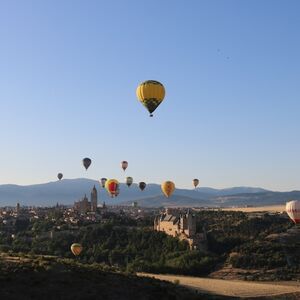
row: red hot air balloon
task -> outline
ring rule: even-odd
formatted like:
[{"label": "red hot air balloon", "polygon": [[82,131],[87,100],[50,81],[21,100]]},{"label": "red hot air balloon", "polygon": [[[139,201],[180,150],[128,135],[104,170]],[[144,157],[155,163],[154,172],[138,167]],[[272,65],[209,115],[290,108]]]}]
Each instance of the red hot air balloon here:
[{"label": "red hot air balloon", "polygon": [[107,180],[105,184],[105,187],[107,191],[111,197],[115,197],[118,196],[119,192],[119,182],[115,179],[109,179],[111,180]]}]

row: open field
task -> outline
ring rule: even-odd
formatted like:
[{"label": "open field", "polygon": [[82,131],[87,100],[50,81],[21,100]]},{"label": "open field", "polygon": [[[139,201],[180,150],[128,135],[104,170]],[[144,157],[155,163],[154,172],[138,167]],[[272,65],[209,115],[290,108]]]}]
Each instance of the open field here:
[{"label": "open field", "polygon": [[253,297],[253,298],[260,297],[273,297],[283,295],[299,293],[300,298],[300,282],[283,282],[269,283],[251,282],[235,280],[225,280],[205,278],[193,277],[189,276],[167,275],[155,274],[141,273],[137,274],[141,276],[153,277],[157,279],[173,282],[177,281],[181,285],[197,290],[203,293],[215,294],[220,295],[234,297],[246,298]]},{"label": "open field", "polygon": [[252,207],[240,207],[226,208],[222,208],[223,211],[234,211],[251,212],[259,212],[263,211],[270,212],[280,212],[285,211],[285,205],[272,205],[268,206]]}]

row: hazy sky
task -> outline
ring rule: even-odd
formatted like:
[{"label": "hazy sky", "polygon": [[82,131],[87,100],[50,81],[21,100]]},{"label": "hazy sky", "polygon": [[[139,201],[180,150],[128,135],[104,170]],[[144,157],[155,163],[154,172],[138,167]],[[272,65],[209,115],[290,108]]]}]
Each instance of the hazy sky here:
[{"label": "hazy sky", "polygon": [[[129,165],[126,174],[135,180],[160,183],[164,179],[174,180],[177,186],[190,188],[193,177],[199,177],[202,186],[222,187],[239,186],[259,186],[276,190],[300,189],[300,80],[300,2],[291,0],[223,1],[130,0],[88,1],[25,1],[1,0],[0,5],[0,124],[1,155],[0,183],[30,184],[56,180],[56,173],[63,172],[66,178],[87,177],[91,178],[112,177],[123,180],[125,176],[120,167],[120,160],[129,160]],[[166,86],[166,97],[152,119],[136,98],[135,91],[138,84],[149,79],[159,80]],[[94,161],[88,172],[84,171],[80,160],[86,156]]]}]

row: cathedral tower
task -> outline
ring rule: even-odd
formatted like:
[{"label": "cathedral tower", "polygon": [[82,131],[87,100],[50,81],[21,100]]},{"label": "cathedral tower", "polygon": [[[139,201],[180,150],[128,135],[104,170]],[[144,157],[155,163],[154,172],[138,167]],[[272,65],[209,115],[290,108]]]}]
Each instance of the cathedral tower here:
[{"label": "cathedral tower", "polygon": [[91,193],[91,210],[92,212],[96,212],[97,210],[97,190],[95,186],[94,184],[94,186]]}]

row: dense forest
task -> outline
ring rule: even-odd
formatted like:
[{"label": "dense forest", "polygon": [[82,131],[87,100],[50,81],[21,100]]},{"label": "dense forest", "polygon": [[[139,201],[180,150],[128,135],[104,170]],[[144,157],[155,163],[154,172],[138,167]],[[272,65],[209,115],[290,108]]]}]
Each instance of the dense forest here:
[{"label": "dense forest", "polygon": [[[78,260],[83,263],[91,264],[98,263],[116,268],[121,271],[130,272],[145,271],[143,272],[186,274],[204,276],[225,266],[229,265],[235,268],[265,270],[274,270],[273,280],[293,279],[300,275],[300,257],[299,244],[295,242],[291,243],[280,238],[280,234],[285,232],[293,226],[289,220],[280,215],[272,215],[266,214],[257,216],[239,212],[209,211],[201,211],[196,213],[197,217],[197,227],[200,232],[204,227],[207,232],[207,251],[190,250],[187,243],[160,232],[152,231],[152,218],[137,221],[125,216],[111,214],[105,223],[83,223],[77,226],[62,223],[59,213],[54,213],[52,218],[30,222],[21,220],[16,222],[13,235],[2,223],[0,227],[0,251],[14,253],[24,253],[44,255],[53,255],[64,258],[71,258],[70,245],[75,242],[82,243],[84,250]],[[256,277],[251,279],[261,279]]]}]

